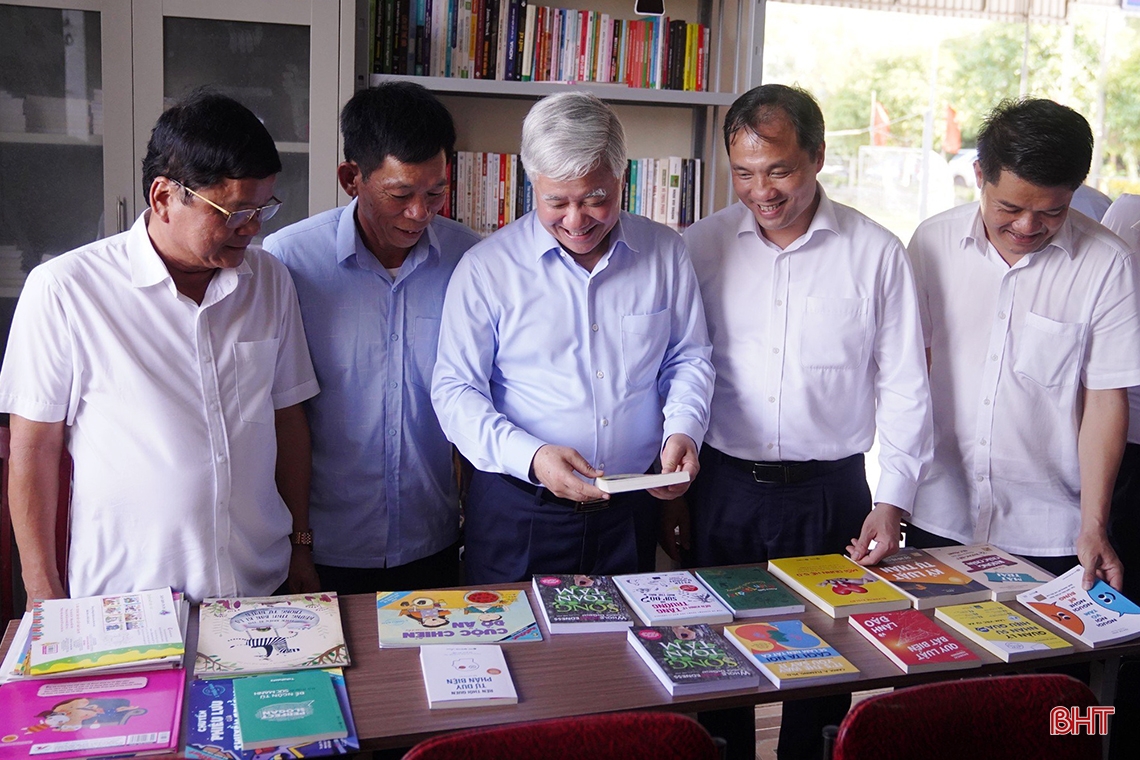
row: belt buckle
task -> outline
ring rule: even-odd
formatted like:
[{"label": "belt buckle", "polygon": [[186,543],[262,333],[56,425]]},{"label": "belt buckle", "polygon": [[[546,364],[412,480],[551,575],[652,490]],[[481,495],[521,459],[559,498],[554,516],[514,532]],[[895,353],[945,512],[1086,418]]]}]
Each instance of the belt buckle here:
[{"label": "belt buckle", "polygon": [[[779,465],[774,464],[752,463],[752,475],[755,482],[762,484],[773,484],[784,485],[788,483],[789,479],[789,466],[781,464]],[[779,468],[782,478],[778,480],[767,479],[763,479],[758,471],[761,467],[766,468]]]},{"label": "belt buckle", "polygon": [[592,500],[574,502],[573,507],[574,514],[582,514],[596,512],[608,509],[610,505],[610,501],[606,499],[596,499]]}]

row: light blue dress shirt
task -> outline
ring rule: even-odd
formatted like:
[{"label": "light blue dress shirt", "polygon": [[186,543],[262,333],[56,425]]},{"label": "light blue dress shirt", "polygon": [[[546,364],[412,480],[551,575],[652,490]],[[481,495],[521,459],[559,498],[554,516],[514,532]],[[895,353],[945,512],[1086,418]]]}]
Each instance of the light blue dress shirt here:
[{"label": "light blue dress shirt", "polygon": [[711,351],[696,277],[681,238],[665,226],[623,212],[610,237],[610,248],[590,273],[573,261],[532,212],[478,244],[460,263],[447,291],[431,396],[445,434],[478,469],[528,479],[532,457],[544,443],[574,447],[590,464],[611,474],[646,472],[670,434],[685,433],[699,446],[707,426],[713,383]]},{"label": "light blue dress shirt", "polygon": [[459,537],[458,502],[449,445],[430,405],[430,383],[435,359],[442,304],[449,279],[462,254],[480,237],[459,223],[436,217],[393,278],[364,245],[354,221],[355,199],[348,206],[327,211],[280,230],[267,238],[263,246],[287,265],[295,282],[310,350],[322,392],[306,404],[313,440],[313,472],[309,515],[314,532],[314,561],[324,565],[367,568],[394,567],[437,553]]}]

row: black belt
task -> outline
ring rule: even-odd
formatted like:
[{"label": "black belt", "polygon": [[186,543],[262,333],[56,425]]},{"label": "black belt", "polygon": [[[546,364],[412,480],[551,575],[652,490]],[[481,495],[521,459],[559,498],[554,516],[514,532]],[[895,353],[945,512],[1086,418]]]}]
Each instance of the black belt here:
[{"label": "black belt", "polygon": [[537,486],[509,475],[499,473],[499,477],[514,487],[530,495],[538,497],[540,502],[554,504],[570,508],[577,513],[586,513],[604,510],[623,501],[624,494],[614,495],[609,499],[602,499],[580,502],[556,496],[543,486]]},{"label": "black belt", "polygon": [[843,459],[829,461],[813,460],[798,462],[760,462],[741,459],[724,453],[706,444],[705,448],[712,452],[722,462],[752,475],[756,482],[764,484],[787,485],[800,483],[842,469],[864,455],[855,454]]}]

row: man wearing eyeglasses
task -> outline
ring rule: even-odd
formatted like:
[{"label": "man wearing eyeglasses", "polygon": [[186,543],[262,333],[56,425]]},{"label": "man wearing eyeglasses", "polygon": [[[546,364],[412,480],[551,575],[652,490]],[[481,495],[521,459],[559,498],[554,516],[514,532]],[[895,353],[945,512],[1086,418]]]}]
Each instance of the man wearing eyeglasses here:
[{"label": "man wearing eyeglasses", "polygon": [[[281,204],[272,193],[281,164],[273,140],[254,114],[230,98],[200,91],[164,113],[153,130],[142,169],[148,208],[128,231],[73,251],[36,268],[29,276],[16,310],[0,381],[0,410],[11,413],[10,501],[28,599],[118,593],[170,585],[192,598],[270,594],[285,583],[296,592],[318,588],[308,540],[309,438],[301,403],[318,391],[288,270],[250,242]],[[74,462],[67,589],[57,571],[54,547],[59,462],[65,442]]]},{"label": "man wearing eyeglasses", "polygon": [[344,107],[341,117],[345,160],[336,168],[340,185],[353,200],[345,207],[326,211],[271,235],[264,245],[292,271],[322,394],[306,403],[313,439],[313,476],[310,500],[314,533],[314,554],[323,589],[346,593],[368,593],[384,589],[431,588],[458,584],[459,506],[450,448],[431,407],[430,391],[444,292],[460,256],[480,238],[465,226],[437,216],[448,191],[447,156],[454,148],[455,129],[449,112],[429,91],[413,83],[387,83],[357,93]]}]

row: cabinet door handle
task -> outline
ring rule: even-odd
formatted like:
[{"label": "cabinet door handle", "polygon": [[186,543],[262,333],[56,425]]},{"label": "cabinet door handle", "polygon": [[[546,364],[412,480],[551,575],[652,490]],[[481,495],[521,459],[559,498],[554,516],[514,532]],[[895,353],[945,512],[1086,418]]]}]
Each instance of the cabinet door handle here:
[{"label": "cabinet door handle", "polygon": [[125,197],[118,197],[118,232],[124,232],[128,229],[127,210],[127,205]]}]

